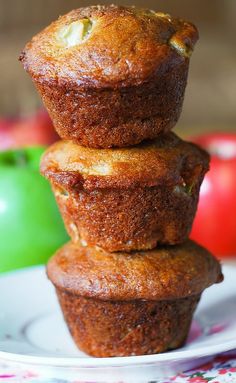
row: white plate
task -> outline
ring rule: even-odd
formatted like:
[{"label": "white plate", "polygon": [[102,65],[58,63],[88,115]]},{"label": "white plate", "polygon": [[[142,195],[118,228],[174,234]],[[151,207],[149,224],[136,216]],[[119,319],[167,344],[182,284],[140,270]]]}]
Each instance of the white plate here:
[{"label": "white plate", "polygon": [[95,380],[97,382],[116,382],[122,379],[130,383],[147,382],[161,377],[168,376],[195,367],[208,360],[215,354],[236,348],[236,267],[226,265],[223,270],[225,275],[225,281],[208,289],[204,294],[195,316],[187,345],[175,351],[155,355],[109,358],[91,358],[77,350],[63,321],[53,288],[47,279],[43,267],[31,268],[7,274],[3,274],[0,278],[0,359],[7,363],[12,363],[26,368],[30,368],[48,378]]}]

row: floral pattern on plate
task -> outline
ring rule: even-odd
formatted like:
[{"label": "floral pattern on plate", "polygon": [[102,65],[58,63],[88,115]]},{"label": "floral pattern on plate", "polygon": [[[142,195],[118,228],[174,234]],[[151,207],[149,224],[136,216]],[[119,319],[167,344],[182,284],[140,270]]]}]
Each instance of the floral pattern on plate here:
[{"label": "floral pattern on plate", "polygon": [[[167,379],[162,379],[150,382],[144,382],[147,383],[215,383],[236,383],[236,351],[233,353],[228,353],[217,357],[211,362],[195,370],[182,373]],[[24,371],[17,367],[0,363],[0,382],[5,383],[97,383],[94,381],[86,382],[78,380],[69,381],[56,378],[49,378],[41,377],[32,371]],[[111,383],[128,383],[130,382],[115,382],[115,381]],[[105,383],[110,383],[112,382],[102,382]]]}]

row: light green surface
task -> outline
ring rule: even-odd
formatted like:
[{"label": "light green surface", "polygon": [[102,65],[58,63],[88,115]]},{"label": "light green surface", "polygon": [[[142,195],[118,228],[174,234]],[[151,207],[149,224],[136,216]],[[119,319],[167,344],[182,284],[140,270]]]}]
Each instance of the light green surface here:
[{"label": "light green surface", "polygon": [[44,148],[35,148],[33,149],[27,149],[26,155],[20,150],[16,156],[15,152],[11,151],[0,153],[0,272],[41,263],[45,263],[55,250],[68,240],[55,200],[48,183],[39,173],[38,168],[39,160]]}]

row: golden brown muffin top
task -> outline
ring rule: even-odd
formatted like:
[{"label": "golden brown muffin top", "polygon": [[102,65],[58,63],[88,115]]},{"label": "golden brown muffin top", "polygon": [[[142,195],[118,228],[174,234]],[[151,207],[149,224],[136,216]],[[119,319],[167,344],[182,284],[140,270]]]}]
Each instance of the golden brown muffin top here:
[{"label": "golden brown muffin top", "polygon": [[222,281],[222,276],[220,264],[209,252],[189,239],[186,243],[177,246],[165,247],[147,251],[128,253],[109,253],[99,247],[84,247],[79,244],[68,243],[55,254],[48,263],[47,269],[48,277],[56,287],[78,295],[108,300],[130,300],[137,299],[160,300],[176,299],[201,293],[206,288],[215,283]]},{"label": "golden brown muffin top", "polygon": [[67,189],[84,187],[86,189],[113,187],[136,187],[137,185],[148,186],[154,186],[162,183],[181,186],[197,179],[199,175],[204,175],[209,166],[209,157],[207,153],[195,145],[182,140],[173,133],[168,133],[153,141],[145,142],[133,147],[106,149],[97,149],[80,146],[70,141],[59,141],[49,147],[43,156],[41,162],[41,173],[47,178],[63,186]]},{"label": "golden brown muffin top", "polygon": [[162,72],[188,60],[198,38],[198,33],[196,27],[190,23],[180,19],[173,18],[169,15],[145,9],[112,5],[102,6],[98,5],[74,10],[61,17],[35,36],[26,46],[20,57],[26,69],[36,81],[42,80],[61,85],[70,83],[74,86],[95,88],[100,87],[123,87],[135,85],[142,83]]}]

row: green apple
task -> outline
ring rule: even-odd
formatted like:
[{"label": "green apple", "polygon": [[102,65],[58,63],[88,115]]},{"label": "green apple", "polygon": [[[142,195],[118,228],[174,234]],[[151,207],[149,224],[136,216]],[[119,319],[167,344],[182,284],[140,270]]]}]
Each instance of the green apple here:
[{"label": "green apple", "polygon": [[16,150],[11,150],[0,152],[0,272],[37,264],[45,263],[54,252],[58,248],[68,240],[59,212],[48,182],[39,174],[39,162],[44,149],[43,147],[32,147]]}]

